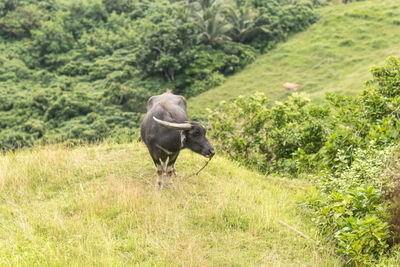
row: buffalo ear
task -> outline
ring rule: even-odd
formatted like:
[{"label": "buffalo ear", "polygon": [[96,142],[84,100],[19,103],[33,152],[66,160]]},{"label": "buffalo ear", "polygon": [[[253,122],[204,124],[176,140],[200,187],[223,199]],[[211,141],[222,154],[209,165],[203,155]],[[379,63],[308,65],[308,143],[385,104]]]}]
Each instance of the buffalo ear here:
[{"label": "buffalo ear", "polygon": [[189,130],[193,127],[192,126],[189,122],[181,123],[174,123],[161,120],[158,119],[153,116],[153,119],[160,125],[167,128],[175,130]]}]

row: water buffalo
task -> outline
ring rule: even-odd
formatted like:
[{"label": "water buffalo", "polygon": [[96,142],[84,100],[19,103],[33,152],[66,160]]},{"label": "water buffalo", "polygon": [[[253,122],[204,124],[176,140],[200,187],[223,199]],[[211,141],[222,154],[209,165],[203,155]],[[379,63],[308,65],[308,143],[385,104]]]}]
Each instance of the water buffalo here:
[{"label": "water buffalo", "polygon": [[209,158],[213,157],[215,153],[213,148],[206,137],[206,130],[204,126],[197,122],[188,122],[187,107],[186,101],[184,97],[179,95],[175,95],[168,91],[166,93],[151,97],[148,101],[147,113],[145,116],[141,125],[141,137],[147,147],[156,167],[158,178],[157,182],[159,187],[162,188],[162,182],[163,176],[166,176],[166,184],[168,185],[173,175],[176,177],[175,167],[174,166],[181,149],[188,148],[197,153]]}]

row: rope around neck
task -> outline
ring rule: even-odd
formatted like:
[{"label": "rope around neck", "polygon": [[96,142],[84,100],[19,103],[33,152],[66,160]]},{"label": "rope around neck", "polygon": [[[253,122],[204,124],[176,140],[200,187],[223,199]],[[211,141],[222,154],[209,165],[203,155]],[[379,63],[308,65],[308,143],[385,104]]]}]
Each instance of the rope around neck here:
[{"label": "rope around neck", "polygon": [[185,178],[187,179],[195,175],[197,175],[207,166],[210,161],[211,161],[212,157],[207,161],[206,161],[205,165],[196,172],[186,177]]}]

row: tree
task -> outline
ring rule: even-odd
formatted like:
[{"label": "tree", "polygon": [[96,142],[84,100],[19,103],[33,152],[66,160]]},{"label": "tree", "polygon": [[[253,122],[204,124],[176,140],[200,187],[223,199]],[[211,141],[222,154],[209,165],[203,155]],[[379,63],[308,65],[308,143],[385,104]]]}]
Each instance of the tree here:
[{"label": "tree", "polygon": [[257,26],[257,15],[250,5],[246,4],[243,4],[241,0],[236,0],[234,5],[230,5],[226,6],[224,11],[226,19],[231,25],[231,30],[230,28],[229,34],[232,40],[238,42],[242,43],[246,43],[250,42],[253,36],[260,32],[268,33],[269,31],[267,28],[260,25]]},{"label": "tree", "polygon": [[41,64],[47,66],[45,67],[50,67],[55,64],[60,63],[58,58],[59,54],[64,53],[68,51],[73,47],[74,43],[74,39],[72,33],[65,31],[63,26],[62,13],[61,13],[55,21],[46,21],[42,26],[40,30],[36,30],[32,32],[33,45],[33,49],[38,53],[39,60]]},{"label": "tree", "polygon": [[196,26],[200,37],[200,42],[205,44],[209,44],[213,46],[219,45],[224,43],[230,40],[228,33],[231,29],[231,25],[226,21],[223,15],[221,6],[221,2],[217,0],[201,0],[196,2],[191,3],[192,13],[192,19]]},{"label": "tree", "polygon": [[131,0],[117,0],[119,1],[111,0],[102,0],[102,2],[106,9],[109,14],[110,12],[110,14],[114,11],[118,14],[125,13],[129,13],[134,10],[136,2],[137,1]]},{"label": "tree", "polygon": [[47,20],[47,16],[42,12],[42,10],[35,5],[27,5],[25,6],[17,7],[15,10],[8,12],[6,16],[0,18],[0,30],[5,33],[13,35],[17,37],[29,36],[32,29],[38,29],[40,26],[42,21]]},{"label": "tree", "polygon": [[162,73],[169,82],[174,82],[175,80],[176,72],[180,70],[182,66],[180,59],[180,55],[185,53],[186,48],[191,46],[194,35],[193,25],[189,24],[176,25],[173,21],[168,21],[156,24],[149,22],[146,23],[146,28],[140,37],[141,41],[140,47],[137,55],[139,67],[145,70],[148,74],[155,73]]},{"label": "tree", "polygon": [[16,0],[4,0],[0,2],[0,16],[4,16],[9,12],[15,10],[15,9],[17,6],[18,1]]}]

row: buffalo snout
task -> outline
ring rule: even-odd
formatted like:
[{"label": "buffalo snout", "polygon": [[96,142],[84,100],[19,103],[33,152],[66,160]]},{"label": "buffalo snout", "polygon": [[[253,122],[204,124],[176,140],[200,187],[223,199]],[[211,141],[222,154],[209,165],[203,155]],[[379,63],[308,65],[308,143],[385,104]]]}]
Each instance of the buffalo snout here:
[{"label": "buffalo snout", "polygon": [[215,153],[214,148],[210,148],[208,152],[208,157],[211,158],[215,155]]}]

